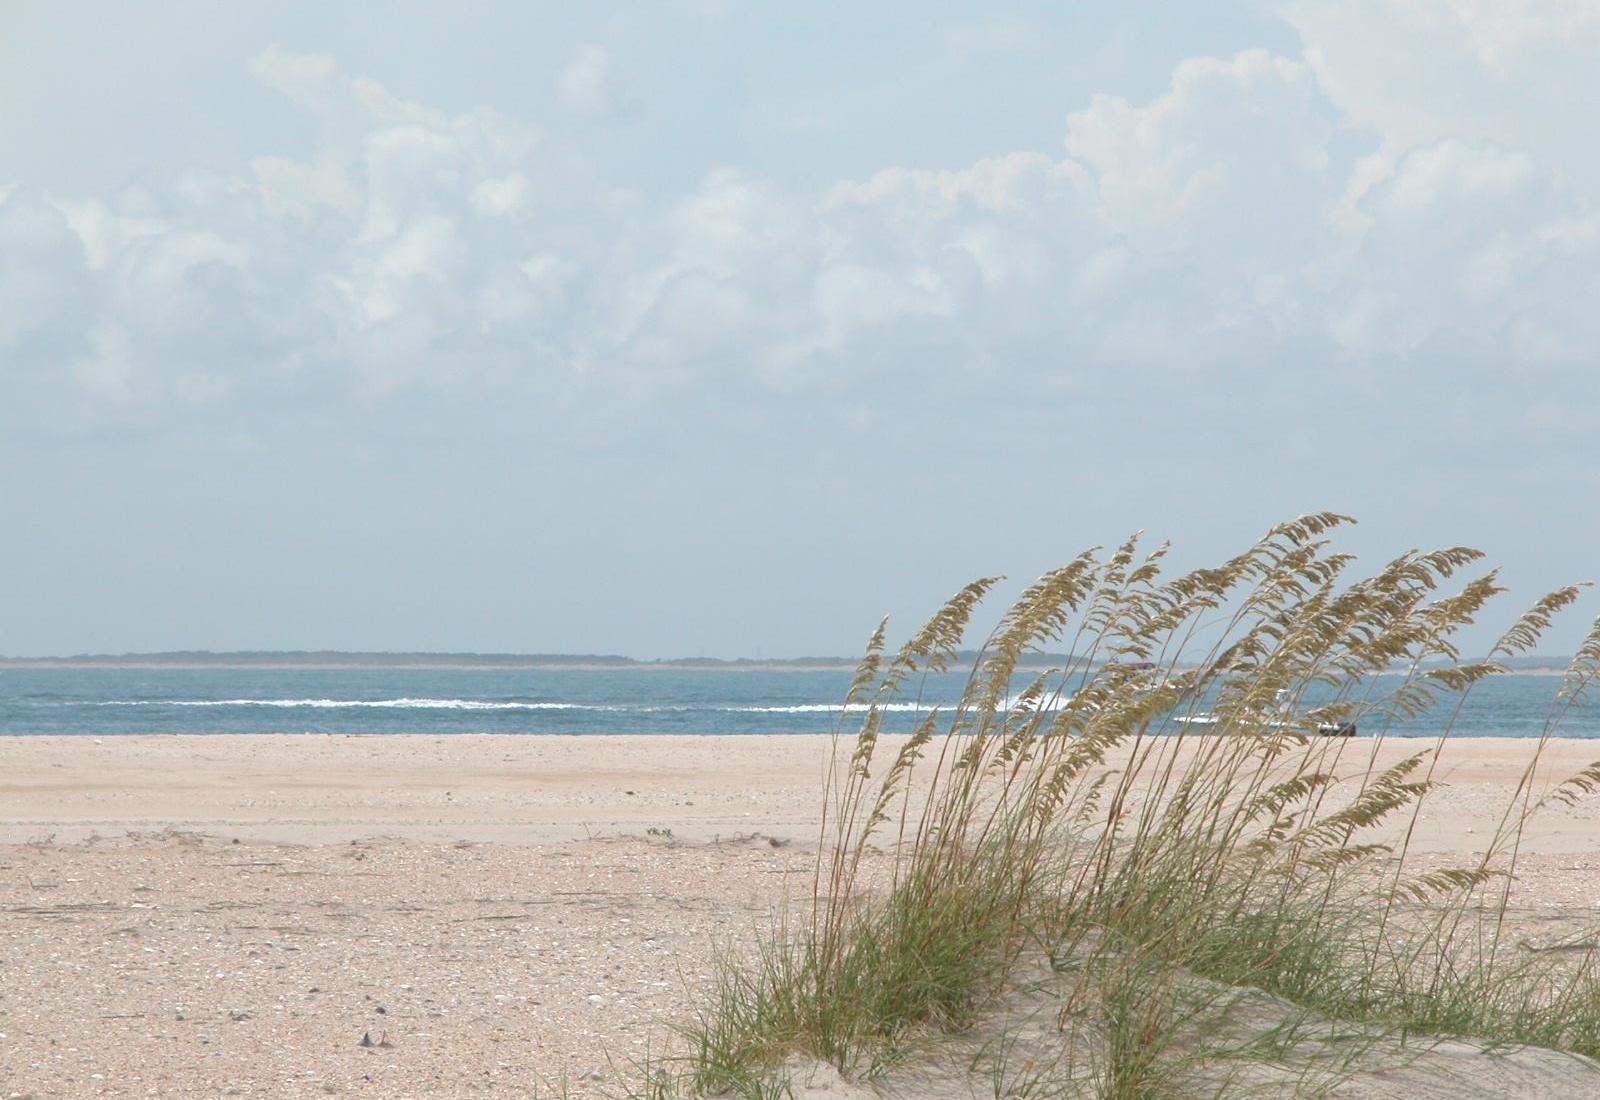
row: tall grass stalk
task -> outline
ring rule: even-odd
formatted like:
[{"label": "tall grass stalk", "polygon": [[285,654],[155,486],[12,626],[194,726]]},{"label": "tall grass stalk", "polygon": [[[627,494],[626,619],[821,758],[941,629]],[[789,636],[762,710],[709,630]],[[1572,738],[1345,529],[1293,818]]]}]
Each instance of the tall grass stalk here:
[{"label": "tall grass stalk", "polygon": [[[1108,1096],[1166,1095],[1172,1074],[1206,1060],[1206,1041],[1173,1015],[1175,985],[1184,974],[1260,989],[1323,1016],[1390,1029],[1542,1044],[1600,1056],[1600,969],[1593,949],[1542,954],[1509,948],[1506,915],[1524,827],[1540,806],[1600,789],[1600,762],[1541,794],[1539,764],[1551,734],[1600,672],[1600,621],[1589,633],[1566,675],[1515,793],[1479,858],[1419,872],[1410,850],[1449,732],[1384,766],[1389,725],[1438,705],[1464,706],[1474,686],[1532,647],[1579,590],[1555,591],[1515,621],[1484,660],[1465,661],[1455,641],[1500,591],[1493,572],[1466,576],[1481,556],[1466,547],[1403,554],[1371,576],[1349,580],[1352,557],[1332,550],[1329,537],[1348,517],[1320,512],[1279,525],[1243,552],[1216,566],[1164,577],[1165,546],[1143,555],[1136,536],[1106,554],[1091,549],[1027,587],[984,641],[957,703],[921,708],[923,678],[951,667],[973,615],[997,577],[966,586],[893,654],[883,625],[873,634],[846,699],[863,715],[853,738],[839,736],[826,798],[809,914],[794,915],[750,957],[722,967],[718,994],[691,1029],[690,1088],[770,1096],[774,1066],[799,1051],[861,1076],[885,1069],[935,1037],[962,1034],[1028,955],[1046,954],[1072,982],[1061,1011],[1088,1006],[1100,1045],[1084,1056]],[[887,707],[912,697],[920,717],[910,736],[885,737]],[[1026,670],[1024,656],[1041,650],[1065,654],[1048,673]],[[1351,723],[1372,737],[1322,736]]]}]

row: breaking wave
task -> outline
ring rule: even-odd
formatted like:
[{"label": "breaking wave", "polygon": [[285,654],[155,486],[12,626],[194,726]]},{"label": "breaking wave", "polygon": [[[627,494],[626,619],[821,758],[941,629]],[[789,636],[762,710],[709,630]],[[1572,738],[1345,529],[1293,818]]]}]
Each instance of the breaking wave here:
[{"label": "breaking wave", "polygon": [[[405,698],[373,700],[314,698],[275,699],[243,698],[212,700],[108,700],[96,704],[105,707],[270,708],[342,709],[395,709],[483,711],[580,711],[644,713],[677,712],[762,713],[771,714],[820,714],[863,713],[869,710],[867,704],[809,703],[779,705],[655,704],[597,704],[539,701],[509,701],[448,698]],[[931,703],[894,702],[879,705],[882,713],[924,713],[936,705]],[[1036,705],[1036,709],[1053,710],[1060,705],[1058,701],[1047,701]],[[1005,699],[1001,705],[1009,707],[1014,701]]]},{"label": "breaking wave", "polygon": [[508,702],[459,699],[405,698],[372,700],[306,699],[155,700],[117,700],[101,702],[100,706],[243,707],[336,709],[354,708],[507,711],[581,710],[613,711],[618,710],[651,709],[619,706],[548,702]]},{"label": "breaking wave", "polygon": [[[734,713],[861,713],[868,708],[863,704],[844,705],[827,703],[782,705],[705,705],[592,704],[560,702],[502,701],[447,698],[401,698],[374,700],[355,700],[320,698],[274,699],[239,698],[215,700],[115,700],[99,702],[99,706],[136,707],[244,707],[338,709],[356,708],[485,711],[590,711],[613,712],[677,712],[708,711]],[[878,708],[885,712],[915,712],[930,709],[913,703],[889,703]]]}]

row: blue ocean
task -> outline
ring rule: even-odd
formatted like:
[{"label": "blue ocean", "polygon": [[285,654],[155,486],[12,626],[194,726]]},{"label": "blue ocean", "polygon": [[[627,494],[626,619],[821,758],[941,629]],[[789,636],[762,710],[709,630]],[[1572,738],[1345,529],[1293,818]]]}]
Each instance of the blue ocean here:
[{"label": "blue ocean", "polygon": [[[271,733],[450,733],[483,732],[523,734],[778,734],[830,732],[856,719],[839,711],[851,674],[841,669],[545,668],[413,668],[127,667],[24,668],[0,668],[0,734]],[[1561,680],[1550,675],[1508,675],[1478,684],[1459,711],[1456,697],[1445,698],[1426,714],[1388,728],[1390,735],[1430,737],[1452,722],[1457,736],[1534,737],[1545,728]],[[1563,736],[1600,737],[1600,706],[1592,703],[1571,708],[1558,729]],[[924,705],[948,704],[959,696],[966,675],[954,673],[931,677],[921,693]],[[915,704],[906,702],[888,716],[890,729],[908,730],[916,720]],[[1362,724],[1361,734],[1378,732],[1374,724]]]}]

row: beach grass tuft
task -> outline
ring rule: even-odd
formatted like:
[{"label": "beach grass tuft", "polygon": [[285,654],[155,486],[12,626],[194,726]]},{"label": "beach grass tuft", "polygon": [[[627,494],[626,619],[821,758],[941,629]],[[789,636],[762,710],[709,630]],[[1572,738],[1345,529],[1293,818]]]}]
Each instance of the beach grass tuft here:
[{"label": "beach grass tuft", "polygon": [[[1592,937],[1532,950],[1507,918],[1522,834],[1535,813],[1600,789],[1600,763],[1539,790],[1542,749],[1600,672],[1600,622],[1589,632],[1558,689],[1513,798],[1478,856],[1454,866],[1419,865],[1410,848],[1450,731],[1383,767],[1379,752],[1393,723],[1433,707],[1459,714],[1476,684],[1532,648],[1580,589],[1557,589],[1516,619],[1483,659],[1465,660],[1456,641],[1502,590],[1470,548],[1405,553],[1366,578],[1331,541],[1348,517],[1324,511],[1285,522],[1222,564],[1165,576],[1166,545],[1145,553],[1136,535],[1107,552],[1090,549],[1027,587],[987,635],[957,703],[920,709],[914,733],[891,738],[883,730],[889,703],[920,700],[924,676],[948,669],[995,577],[965,586],[898,650],[889,652],[885,624],[874,631],[848,693],[861,725],[837,738],[809,904],[788,912],[751,953],[727,957],[686,1038],[687,1055],[652,1067],[649,1095],[789,1095],[783,1068],[796,1054],[825,1062],[858,1081],[889,1074],[953,1043],[984,1064],[997,1096],[1158,1096],[1326,1091],[1346,1070],[1412,1036],[1469,1036],[1484,1043],[1530,1043],[1600,1057],[1600,963]],[[1052,1020],[1022,1037],[993,1027],[1024,973],[1046,974]],[[1066,655],[1044,674],[1023,659],[1039,651]]]}]

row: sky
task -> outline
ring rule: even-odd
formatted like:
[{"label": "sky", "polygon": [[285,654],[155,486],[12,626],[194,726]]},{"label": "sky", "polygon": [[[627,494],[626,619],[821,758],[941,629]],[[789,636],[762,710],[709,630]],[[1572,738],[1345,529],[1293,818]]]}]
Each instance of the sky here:
[{"label": "sky", "polygon": [[[1019,584],[1090,545],[1171,540],[1176,568],[1217,563],[1290,515],[1332,508],[1361,520],[1339,540],[1370,571],[1409,547],[1477,546],[1513,591],[1474,636],[1484,641],[1545,589],[1600,576],[1600,159],[1589,105],[1600,100],[1600,0],[1342,0],[1330,3],[738,4],[706,0],[588,3],[0,2],[0,655],[321,648],[773,657],[856,652],[882,614],[909,629],[970,578],[1002,572]],[[1589,597],[1542,648],[1569,652],[1600,606]]]}]

